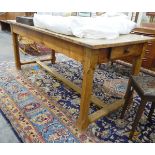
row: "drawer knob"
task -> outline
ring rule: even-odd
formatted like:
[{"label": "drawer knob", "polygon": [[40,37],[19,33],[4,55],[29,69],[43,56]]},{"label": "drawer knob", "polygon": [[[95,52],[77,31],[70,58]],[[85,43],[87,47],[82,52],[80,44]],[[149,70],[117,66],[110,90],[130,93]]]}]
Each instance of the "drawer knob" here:
[{"label": "drawer knob", "polygon": [[124,52],[125,54],[130,52],[129,49],[124,49]]}]

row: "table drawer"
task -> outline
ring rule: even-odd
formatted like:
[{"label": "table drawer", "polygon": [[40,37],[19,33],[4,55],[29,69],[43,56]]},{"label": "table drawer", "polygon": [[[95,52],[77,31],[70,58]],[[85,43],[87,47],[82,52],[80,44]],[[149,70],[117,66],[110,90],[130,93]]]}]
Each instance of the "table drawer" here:
[{"label": "table drawer", "polygon": [[136,56],[140,55],[142,48],[142,46],[140,45],[128,45],[130,46],[116,47],[112,48],[111,50],[110,59],[116,59],[125,57],[130,56]]}]

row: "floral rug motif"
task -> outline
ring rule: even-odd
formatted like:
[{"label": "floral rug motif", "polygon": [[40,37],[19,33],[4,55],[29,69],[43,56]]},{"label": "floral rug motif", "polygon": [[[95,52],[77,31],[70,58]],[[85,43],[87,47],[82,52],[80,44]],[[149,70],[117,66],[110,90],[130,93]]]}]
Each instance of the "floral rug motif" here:
[{"label": "floral rug motif", "polygon": [[32,56],[36,56],[49,55],[51,53],[51,49],[48,48],[41,44],[35,43],[31,44],[27,44],[21,43],[19,45],[20,49],[25,53],[23,54],[27,54]]},{"label": "floral rug motif", "polygon": [[[155,119],[154,114],[151,122],[147,122],[147,116],[151,105],[148,103],[143,116],[139,124],[132,141],[128,139],[129,134],[134,117],[140,101],[139,97],[135,95],[132,107],[128,111],[124,119],[119,119],[120,115],[121,109],[118,110],[105,117],[101,118],[94,123],[90,124],[86,132],[82,133],[79,132],[75,124],[79,114],[80,95],[52,76],[46,71],[40,68],[37,64],[22,66],[23,70],[18,72],[12,67],[8,67],[5,69],[0,71],[0,106],[3,112],[10,121],[12,125],[24,142],[101,142],[105,142],[109,143],[114,142],[155,142],[155,127],[154,129]],[[130,68],[125,67],[116,63],[112,66],[109,64],[103,64],[95,70],[93,86],[93,93],[102,100],[108,104],[110,104],[114,101],[123,97],[123,95],[126,89],[128,78],[130,74]],[[56,70],[65,77],[81,87],[82,77],[82,67],[80,63],[58,54],[57,58],[58,62],[53,65],[49,63],[48,65]],[[92,113],[100,108],[92,104],[88,113]],[[149,76],[149,75],[141,73],[140,76]]]}]

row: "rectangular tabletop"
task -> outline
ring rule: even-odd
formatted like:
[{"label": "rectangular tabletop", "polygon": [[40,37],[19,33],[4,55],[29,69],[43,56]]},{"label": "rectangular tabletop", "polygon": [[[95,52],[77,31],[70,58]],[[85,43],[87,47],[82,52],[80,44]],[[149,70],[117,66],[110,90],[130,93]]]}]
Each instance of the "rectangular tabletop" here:
[{"label": "rectangular tabletop", "polygon": [[73,36],[69,36],[57,33],[43,29],[34,26],[30,26],[23,24],[15,22],[17,21],[12,20],[8,20],[7,22],[14,25],[14,26],[17,25],[23,27],[25,27],[25,29],[39,32],[55,37],[60,39],[74,43],[80,45],[91,48],[92,49],[98,49],[111,47],[127,45],[133,44],[144,43],[149,40],[153,40],[154,38],[149,37],[141,35],[131,34],[123,35],[119,35],[121,36],[115,39],[96,39],[78,38]]}]

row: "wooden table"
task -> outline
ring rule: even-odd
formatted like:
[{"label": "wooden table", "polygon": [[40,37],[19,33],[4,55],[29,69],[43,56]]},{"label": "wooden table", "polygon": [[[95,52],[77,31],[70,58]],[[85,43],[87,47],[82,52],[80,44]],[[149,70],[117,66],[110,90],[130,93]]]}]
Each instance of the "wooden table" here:
[{"label": "wooden table", "polygon": [[[85,130],[91,122],[93,122],[100,118],[100,117],[105,116],[121,107],[125,100],[118,100],[112,104],[108,104],[104,103],[96,97],[97,96],[92,95],[92,88],[94,72],[96,65],[99,64],[104,63],[124,57],[132,55],[135,59],[132,70],[132,73],[136,75],[139,73],[141,65],[141,58],[143,57],[146,45],[149,40],[153,40],[153,38],[149,37],[132,34],[127,35],[123,35],[116,39],[110,40],[101,39],[97,40],[89,39],[78,38],[64,35],[52,32],[42,29],[35,27],[17,23],[14,21],[10,21],[12,33],[14,52],[16,68],[20,70],[22,65],[33,63],[37,63],[58,79],[62,81],[74,90],[81,94],[80,111],[79,117],[77,121],[77,125],[80,130]],[[83,67],[83,77],[82,88],[80,88],[76,85],[71,82],[43,63],[43,61],[47,60],[42,60],[27,62],[21,62],[19,53],[18,42],[18,35],[24,36],[39,43],[42,43],[48,47],[78,61],[82,63]],[[92,102],[102,108],[101,109],[89,115],[88,114],[90,102]],[[48,60],[52,59],[52,62],[55,63],[55,53],[53,50],[52,58],[48,59]]]}]

